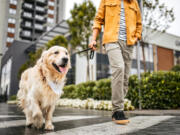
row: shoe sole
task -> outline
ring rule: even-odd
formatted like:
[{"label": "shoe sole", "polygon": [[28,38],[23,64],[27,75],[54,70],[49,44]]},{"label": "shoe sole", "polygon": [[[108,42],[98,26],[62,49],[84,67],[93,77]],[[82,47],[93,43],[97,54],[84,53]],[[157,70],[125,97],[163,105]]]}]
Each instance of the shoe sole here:
[{"label": "shoe sole", "polygon": [[117,124],[124,125],[126,125],[127,124],[131,122],[128,120],[116,120],[113,118],[112,120]]}]

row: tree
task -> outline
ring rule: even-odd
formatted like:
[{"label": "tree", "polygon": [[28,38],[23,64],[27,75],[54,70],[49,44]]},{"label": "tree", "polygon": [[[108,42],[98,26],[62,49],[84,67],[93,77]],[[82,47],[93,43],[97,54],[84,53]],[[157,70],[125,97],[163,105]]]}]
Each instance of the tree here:
[{"label": "tree", "polygon": [[34,52],[31,52],[27,55],[29,56],[29,60],[24,64],[20,67],[18,74],[18,78],[20,79],[21,75],[23,72],[24,71],[28,68],[33,67],[36,63],[36,61],[40,58],[43,51],[44,50],[46,50],[53,46],[57,45],[67,48],[68,44],[68,42],[66,38],[64,36],[60,35],[55,37],[54,38],[46,43],[45,46],[38,49]]},{"label": "tree", "polygon": [[144,46],[145,46],[147,41],[150,40],[154,40],[152,39],[151,39],[155,34],[158,38],[158,35],[157,35],[159,32],[162,33],[166,32],[166,31],[170,26],[171,23],[175,20],[173,8],[169,9],[168,8],[164,3],[160,3],[159,1],[161,0],[143,0],[143,10],[142,15],[143,13],[143,27],[144,25],[142,40],[141,40],[142,42],[141,43],[143,56],[144,70],[146,73],[146,64],[145,59]]},{"label": "tree", "polygon": [[[92,2],[89,0],[88,0],[79,5],[75,4],[73,9],[71,11],[71,20],[70,18],[67,22],[69,26],[69,31],[71,35],[71,39],[70,42],[72,46],[72,48],[75,48],[80,47],[82,49],[88,48],[89,40],[90,35],[91,37],[92,31],[92,27],[93,21],[96,11],[96,9]],[[86,55],[87,61],[87,82],[89,79],[89,56],[87,51]]]}]

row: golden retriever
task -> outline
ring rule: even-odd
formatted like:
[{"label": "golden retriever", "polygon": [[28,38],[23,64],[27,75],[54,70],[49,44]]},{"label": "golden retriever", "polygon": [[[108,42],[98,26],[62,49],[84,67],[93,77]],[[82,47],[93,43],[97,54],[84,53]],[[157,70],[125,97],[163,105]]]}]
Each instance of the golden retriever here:
[{"label": "golden retriever", "polygon": [[45,119],[45,129],[48,130],[53,130],[54,128],[53,124],[52,123],[52,116],[55,108],[55,104],[58,98],[61,96],[66,77],[66,75],[70,67],[70,58],[67,50],[63,47],[58,46],[54,46],[49,49],[43,52],[40,59],[39,59],[34,67],[30,68],[23,72],[19,85],[19,90],[17,95],[18,99],[19,106],[22,108],[24,113],[25,113],[26,119],[26,125],[29,126],[33,126],[37,128],[42,128],[43,122]]}]

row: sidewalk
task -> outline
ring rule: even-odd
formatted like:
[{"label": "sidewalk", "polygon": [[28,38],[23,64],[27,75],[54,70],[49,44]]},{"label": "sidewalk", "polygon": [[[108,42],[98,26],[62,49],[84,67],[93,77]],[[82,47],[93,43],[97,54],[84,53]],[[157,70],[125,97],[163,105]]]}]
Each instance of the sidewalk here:
[{"label": "sidewalk", "polygon": [[167,115],[176,116],[180,116],[180,109],[176,109],[178,110],[140,110],[128,111],[124,112],[127,114],[125,115],[132,116],[158,116]]}]

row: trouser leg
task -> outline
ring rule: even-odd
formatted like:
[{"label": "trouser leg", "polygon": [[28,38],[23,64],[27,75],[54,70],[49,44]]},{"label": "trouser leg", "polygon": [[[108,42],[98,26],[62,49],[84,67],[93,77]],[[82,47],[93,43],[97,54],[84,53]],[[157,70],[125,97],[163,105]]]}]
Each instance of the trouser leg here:
[{"label": "trouser leg", "polygon": [[132,58],[133,50],[134,46],[132,46],[126,45],[126,42],[120,40],[119,43],[122,50],[123,50],[122,53],[123,58],[124,62],[124,67],[125,65],[124,72],[124,83],[123,87],[124,85],[123,91],[124,89],[124,99],[127,94],[128,90],[128,82],[131,68]]},{"label": "trouser leg", "polygon": [[112,100],[113,112],[120,110],[123,110],[124,106],[124,94],[123,87],[124,81],[123,83],[124,77],[124,62],[122,54],[122,52],[118,43],[113,43],[109,44],[105,44],[107,45],[105,46],[108,57],[110,64],[110,65],[112,72],[111,86],[112,90]]}]

